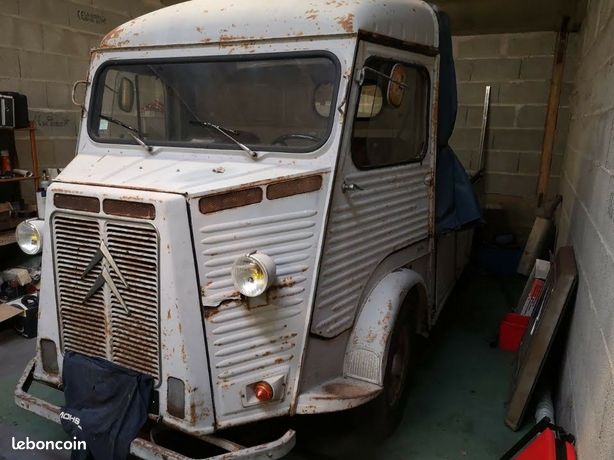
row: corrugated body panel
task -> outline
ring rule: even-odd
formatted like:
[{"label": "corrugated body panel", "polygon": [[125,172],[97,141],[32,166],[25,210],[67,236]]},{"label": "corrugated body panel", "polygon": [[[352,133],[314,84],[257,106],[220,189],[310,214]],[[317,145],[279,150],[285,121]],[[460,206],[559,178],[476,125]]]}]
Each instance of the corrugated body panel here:
[{"label": "corrugated body panel", "polygon": [[[64,214],[54,215],[52,222],[55,264],[57,271],[57,287],[62,339],[64,349],[104,358],[130,368],[159,378],[160,369],[158,275],[158,238],[156,230],[150,225]],[[126,282],[126,287],[114,269],[108,270],[128,310],[128,314],[105,282],[88,300],[84,300],[101,272],[104,261],[98,262],[84,278],[84,272],[99,250],[101,242],[105,244]]]},{"label": "corrugated body panel", "polygon": [[352,326],[362,289],[379,263],[391,253],[412,243],[427,238],[429,231],[429,197],[424,181],[430,170],[428,165],[412,164],[412,165],[358,172],[345,177],[346,182],[359,184],[364,190],[344,194],[340,193],[334,196],[328,224],[312,324],[312,332],[325,337],[333,337]]},{"label": "corrugated body panel", "polygon": [[[227,383],[234,379],[256,370],[262,372],[290,361],[300,352],[296,350],[298,331],[289,326],[291,320],[304,313],[305,307],[307,278],[305,274],[310,268],[310,260],[315,250],[315,233],[317,210],[304,210],[211,225],[202,228],[202,253],[204,257],[204,304],[220,304],[208,318],[209,331],[214,341],[209,344],[213,351],[212,362],[218,379]],[[261,306],[250,306],[250,300],[227,300],[238,295],[231,279],[231,267],[237,257],[255,250],[265,253],[274,258],[277,268],[277,282],[267,291],[266,300]]]}]

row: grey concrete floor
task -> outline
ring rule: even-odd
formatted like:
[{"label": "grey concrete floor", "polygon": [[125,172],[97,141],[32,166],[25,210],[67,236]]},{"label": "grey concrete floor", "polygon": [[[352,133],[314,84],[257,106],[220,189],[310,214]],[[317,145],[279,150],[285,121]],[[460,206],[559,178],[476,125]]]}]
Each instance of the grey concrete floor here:
[{"label": "grey concrete floor", "polygon": [[[294,426],[298,434],[298,445],[287,458],[292,460],[365,459],[410,460],[452,460],[457,459],[490,460],[499,458],[522,434],[510,432],[503,424],[504,405],[509,387],[514,357],[491,346],[495,339],[499,320],[516,302],[524,281],[515,277],[490,277],[473,269],[460,281],[431,337],[425,345],[423,355],[412,377],[410,392],[401,424],[391,437],[382,441],[372,436],[374,420],[369,417],[368,409],[361,408],[347,413],[299,417],[281,422]],[[36,459],[53,460],[70,458],[67,452],[26,453],[12,450],[11,439],[55,440],[68,438],[59,426],[16,407],[13,401],[13,392],[16,381],[34,352],[35,341],[19,337],[10,330],[0,330],[0,460]]]}]

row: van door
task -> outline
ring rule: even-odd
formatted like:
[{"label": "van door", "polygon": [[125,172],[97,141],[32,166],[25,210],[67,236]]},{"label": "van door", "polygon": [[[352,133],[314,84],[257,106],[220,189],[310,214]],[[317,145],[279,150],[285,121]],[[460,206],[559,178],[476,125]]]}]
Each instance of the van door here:
[{"label": "van door", "polygon": [[334,337],[352,326],[363,290],[380,263],[392,253],[420,242],[424,255],[432,246],[434,206],[434,154],[436,146],[435,126],[431,121],[436,113],[437,58],[364,41],[359,44],[355,72],[355,80],[347,109],[344,137],[331,205],[312,324],[312,333],[325,337]]}]

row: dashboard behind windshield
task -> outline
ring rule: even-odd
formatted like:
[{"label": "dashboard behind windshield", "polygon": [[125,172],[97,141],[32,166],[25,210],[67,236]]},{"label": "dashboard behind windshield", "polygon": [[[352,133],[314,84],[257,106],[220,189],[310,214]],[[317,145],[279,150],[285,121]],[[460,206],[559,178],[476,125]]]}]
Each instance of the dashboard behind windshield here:
[{"label": "dashboard behind windshield", "polygon": [[330,133],[335,106],[339,77],[339,67],[336,59],[328,55],[299,55],[293,54],[262,58],[247,58],[181,61],[177,60],[134,61],[128,62],[114,61],[102,67],[96,77],[88,127],[91,138],[98,142],[135,144],[137,137],[150,145],[171,145],[189,147],[225,149],[238,149],[233,139],[255,150],[298,152],[313,152],[325,143]]}]

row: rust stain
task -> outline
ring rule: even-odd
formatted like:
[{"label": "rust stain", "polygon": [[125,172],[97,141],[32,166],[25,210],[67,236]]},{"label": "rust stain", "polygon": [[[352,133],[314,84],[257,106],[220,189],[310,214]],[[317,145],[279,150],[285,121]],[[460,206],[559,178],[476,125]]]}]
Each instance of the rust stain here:
[{"label": "rust stain", "polygon": [[370,343],[374,342],[377,337],[377,335],[374,331],[370,330],[366,338],[366,340],[369,344]]},{"label": "rust stain", "polygon": [[315,400],[346,400],[367,399],[371,397],[371,393],[365,388],[355,385],[344,383],[332,383],[323,386],[323,389],[326,394],[321,396],[314,397]]},{"label": "rust stain", "polygon": [[156,213],[155,208],[152,204],[123,200],[105,199],[103,202],[103,209],[106,214],[151,220],[155,219]]},{"label": "rust stain", "polygon": [[123,31],[123,26],[122,28],[121,26],[114,29],[104,36],[101,42],[100,47],[103,48],[111,47],[112,46],[109,42],[119,37],[120,35]]},{"label": "rust stain", "polygon": [[220,312],[219,308],[215,308],[207,307],[205,308],[204,309],[204,315],[205,319],[209,319],[211,318]]},{"label": "rust stain", "polygon": [[306,19],[310,20],[314,20],[317,19],[319,11],[320,10],[313,9],[313,8],[309,10],[308,9],[305,13],[306,15]]},{"label": "rust stain", "polygon": [[248,40],[251,38],[245,36],[233,35],[225,33],[220,35],[219,40],[220,42],[239,41],[243,41]]},{"label": "rust stain", "polygon": [[348,14],[344,16],[336,17],[335,19],[339,25],[343,28],[345,32],[350,33],[354,32],[354,19],[355,15],[351,13]]}]

